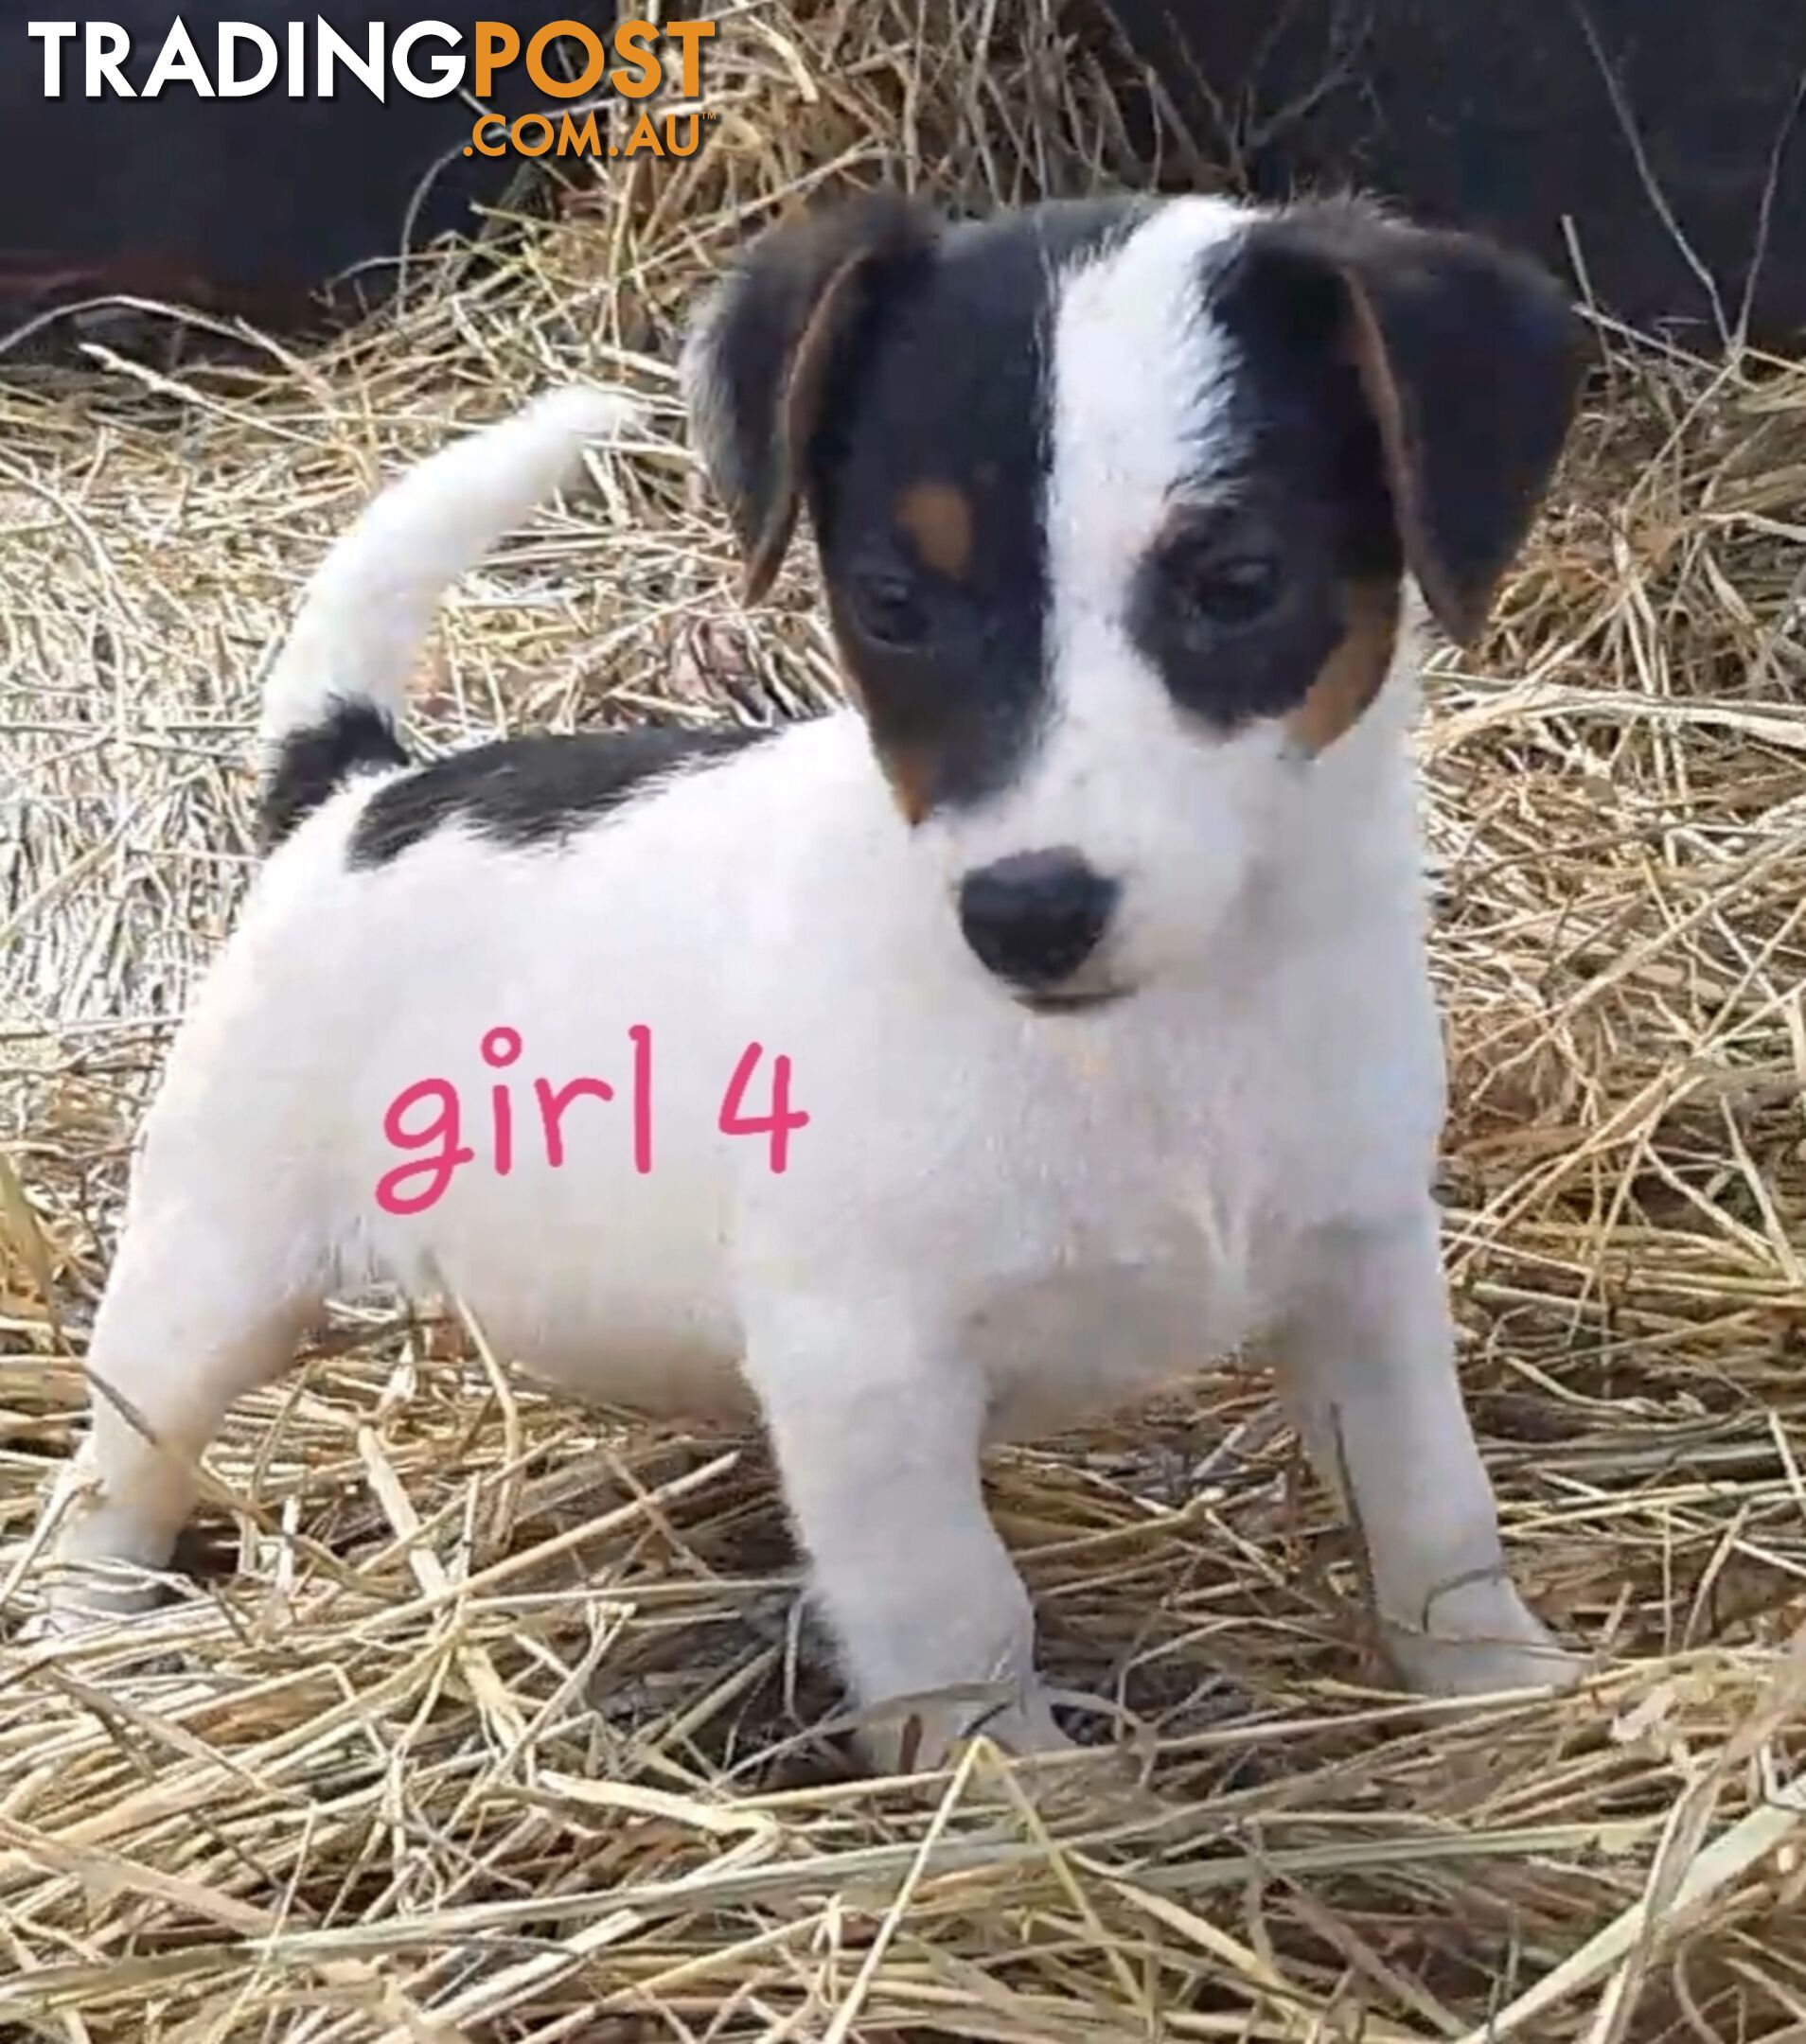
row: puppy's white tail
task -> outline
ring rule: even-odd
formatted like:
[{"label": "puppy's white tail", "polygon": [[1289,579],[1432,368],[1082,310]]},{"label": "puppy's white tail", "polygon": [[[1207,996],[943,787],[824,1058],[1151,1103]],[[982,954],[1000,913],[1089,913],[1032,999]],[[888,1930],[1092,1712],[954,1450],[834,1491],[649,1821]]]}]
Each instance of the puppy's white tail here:
[{"label": "puppy's white tail", "polygon": [[586,445],[615,438],[640,416],[639,405],[621,393],[574,385],[546,393],[514,414],[455,441],[415,467],[377,497],[330,550],[315,573],[265,684],[260,735],[265,758],[261,819],[266,844],[277,842],[353,771],[408,764],[396,731],[408,680],[444,590],[560,486],[575,479]]}]

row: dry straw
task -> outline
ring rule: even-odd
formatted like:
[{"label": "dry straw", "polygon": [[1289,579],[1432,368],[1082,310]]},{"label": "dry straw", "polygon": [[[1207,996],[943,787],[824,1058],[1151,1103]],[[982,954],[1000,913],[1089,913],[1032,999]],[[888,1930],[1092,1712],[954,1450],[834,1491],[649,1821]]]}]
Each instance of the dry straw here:
[{"label": "dry straw", "polygon": [[996,1461],[994,1503],[1038,1594],[1050,1667],[1118,1706],[1147,1790],[1018,1780],[983,1749],[928,1792],[848,1781],[819,1727],[835,1699],[797,1617],[794,1564],[757,1444],[650,1429],[546,1398],[434,1322],[346,1309],[296,1379],[240,1406],[211,1460],[213,1577],[151,1624],[48,1649],[10,1636],[35,1602],[31,1537],[46,1473],[72,1439],[82,1342],[117,1215],[125,1150],[159,1053],[250,870],[245,768],[257,669],[308,570],[379,478],[552,379],[581,371],[644,389],[655,424],[593,500],[548,514],[458,591],[417,700],[435,743],[515,725],[803,714],[836,691],[799,566],[775,609],[741,616],[724,534],[683,453],[670,371],[672,324],[693,286],[788,196],[887,170],[967,199],[1087,188],[1123,169],[1122,125],[1093,54],[1062,40],[1042,5],[799,3],[730,12],[709,88],[721,118],[697,159],[576,179],[555,222],[499,228],[487,256],[416,263],[394,312],[322,351],[245,339],[235,358],[8,365],[0,389],[0,787],[10,819],[0,906],[6,1172],[0,1214],[0,2035],[71,2044],[622,2039],[1313,2039],[1740,2040],[1806,2036],[1806,1939],[1793,1738],[1806,1522],[1802,1312],[1806,671],[1806,372],[1745,358],[1731,371],[1616,344],[1561,489],[1484,653],[1437,682],[1425,744],[1454,1082],[1446,1193],[1468,1380],[1526,1583],[1601,1664],[1581,1698],[1425,1713],[1374,1692],[1348,1546],[1247,1376],[1218,1376],[1150,1418]]}]

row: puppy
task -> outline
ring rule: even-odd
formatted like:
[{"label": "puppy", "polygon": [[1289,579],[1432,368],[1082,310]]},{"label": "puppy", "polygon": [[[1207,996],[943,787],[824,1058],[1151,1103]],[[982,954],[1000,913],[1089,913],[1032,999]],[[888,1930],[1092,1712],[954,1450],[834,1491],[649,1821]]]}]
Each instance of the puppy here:
[{"label": "puppy", "polygon": [[1034,1663],[1031,1603],[980,1496],[985,1440],[1046,1433],[1258,1344],[1318,1471],[1350,1495],[1388,1647],[1409,1685],[1447,1694],[1545,1684],[1569,1667],[1507,1579],[1492,1492],[1461,1403],[1430,1183],[1444,1102],[1408,745],[1422,614],[1471,640],[1548,485],[1577,396],[1576,324],[1548,277],[1469,237],[1417,230],[1353,202],[1250,211],[1207,197],[1049,205],[958,224],[884,194],[777,226],[753,244],[701,312],[682,361],[695,433],[763,592],[806,504],[854,710],[768,735],[528,737],[416,766],[396,737],[403,686],[437,595],[620,422],[610,398],[563,392],[429,460],[380,499],[322,568],[268,684],[267,866],[168,1061],[90,1351],[96,1395],[81,1498],[62,1521],[53,1610],[93,1599],[74,1563],[164,1564],[191,1502],[190,1470],[234,1398],[281,1372],[327,1294],[378,1277],[457,1291],[504,1351],[574,1390],[667,1413],[760,1412],[818,1596],[860,1703],[913,1699],[901,1756],[934,1763],[976,1723],[1021,1751],[1061,1742]]}]

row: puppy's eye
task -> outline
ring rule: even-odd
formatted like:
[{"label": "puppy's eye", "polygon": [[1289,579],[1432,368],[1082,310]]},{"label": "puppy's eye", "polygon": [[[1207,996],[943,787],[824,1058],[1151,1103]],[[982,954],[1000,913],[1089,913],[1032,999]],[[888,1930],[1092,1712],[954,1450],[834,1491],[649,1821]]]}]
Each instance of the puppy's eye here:
[{"label": "puppy's eye", "polygon": [[918,646],[928,635],[928,618],[915,579],[901,571],[872,571],[859,577],[853,590],[855,612],[861,630],[875,642],[901,649]]},{"label": "puppy's eye", "polygon": [[1284,571],[1278,555],[1265,550],[1201,555],[1177,570],[1177,582],[1179,605],[1189,620],[1213,630],[1235,629],[1256,623],[1276,608],[1284,590]]}]

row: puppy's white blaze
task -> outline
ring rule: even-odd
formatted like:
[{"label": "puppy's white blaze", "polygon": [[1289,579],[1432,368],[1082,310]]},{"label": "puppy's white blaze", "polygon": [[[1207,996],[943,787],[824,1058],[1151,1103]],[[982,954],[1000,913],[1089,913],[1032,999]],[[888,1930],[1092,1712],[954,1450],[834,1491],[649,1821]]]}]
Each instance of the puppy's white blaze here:
[{"label": "puppy's white blaze", "polygon": [[1197,197],[1163,207],[1124,240],[1071,271],[1061,283],[1054,316],[1052,355],[1052,446],[1046,518],[1049,566],[1057,625],[1070,629],[1096,618],[1119,623],[1125,573],[1158,531],[1178,481],[1211,466],[1213,440],[1220,442],[1234,362],[1228,337],[1207,313],[1205,256],[1212,248],[1247,230],[1248,215],[1217,200]]},{"label": "puppy's white blaze", "polygon": [[324,723],[336,704],[361,701],[398,718],[411,670],[445,587],[486,556],[498,540],[577,473],[587,445],[614,439],[643,417],[643,408],[623,393],[581,385],[553,390],[498,423],[453,441],[381,492],[329,551],[310,582],[292,627],[265,681],[260,735],[266,749],[277,747],[290,733]]},{"label": "puppy's white blaze", "polygon": [[1226,417],[1236,362],[1229,338],[1208,313],[1205,257],[1211,249],[1247,227],[1247,216],[1221,201],[1198,197],[1162,208],[1124,241],[1076,268],[1062,281],[1054,317],[1051,367],[1052,430],[1045,515],[1049,589],[1049,668],[1057,721],[1045,769],[1054,786],[1081,787],[1104,763],[1098,749],[1106,746],[1122,769],[1171,732],[1172,709],[1158,679],[1128,636],[1127,607],[1137,567],[1158,535],[1181,483],[1203,478],[1231,452]]},{"label": "puppy's white blaze", "polygon": [[1234,890],[1266,790],[1270,731],[1215,741],[1178,714],[1157,669],[1131,639],[1129,607],[1137,573],[1178,497],[1204,493],[1235,453],[1229,409],[1238,370],[1235,346],[1210,312],[1211,257],[1247,229],[1248,215],[1216,200],[1200,197],[1165,205],[1123,239],[1079,260],[1058,280],[1050,329],[1048,473],[1045,485],[1047,725],[1016,786],[956,831],[955,854],[970,864],[1043,845],[1069,845],[1124,886],[1111,935],[1084,978],[1136,982],[1209,928]]}]

